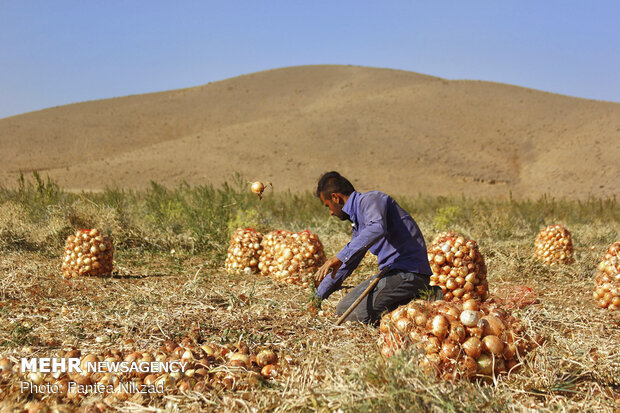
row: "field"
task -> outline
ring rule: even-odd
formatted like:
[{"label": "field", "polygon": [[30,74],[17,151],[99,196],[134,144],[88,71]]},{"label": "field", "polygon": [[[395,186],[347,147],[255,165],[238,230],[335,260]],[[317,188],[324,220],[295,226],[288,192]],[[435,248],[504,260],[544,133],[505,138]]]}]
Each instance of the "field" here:
[{"label": "field", "polygon": [[[608,245],[620,239],[620,203],[614,198],[576,201],[546,197],[534,200],[500,200],[421,196],[396,199],[416,218],[428,243],[437,232],[452,229],[476,240],[486,261],[491,296],[509,301],[524,287],[532,288],[536,302],[513,311],[527,326],[544,336],[544,344],[529,355],[523,368],[494,380],[445,382],[424,376],[408,352],[385,359],[378,353],[378,328],[355,324],[335,325],[334,307],[347,290],[376,272],[370,255],[339,291],[323,303],[319,313],[310,311],[311,291],[298,286],[280,285],[261,275],[230,276],[222,270],[231,231],[239,227],[253,227],[260,231],[309,229],[319,235],[329,257],[349,241],[348,225],[333,218],[311,193],[267,192],[262,201],[248,191],[246,181],[240,177],[222,187],[182,185],[172,189],[153,183],[149,189],[137,191],[109,189],[99,192],[70,193],[35,173],[10,188],[0,188],[0,355],[15,362],[24,357],[52,357],[71,349],[100,354],[109,349],[151,351],[171,342],[214,343],[231,349],[243,341],[252,352],[269,347],[279,355],[279,375],[247,385],[246,381],[180,393],[168,388],[164,395],[150,396],[136,394],[122,400],[96,393],[70,401],[56,399],[47,394],[29,395],[19,389],[20,376],[6,371],[0,375],[0,411],[18,411],[30,401],[38,400],[59,411],[115,409],[126,411],[456,411],[583,411],[612,412],[620,410],[620,314],[598,308],[592,297],[594,271]],[[97,228],[114,239],[116,267],[112,277],[63,279],[59,272],[65,238],[80,228]],[[572,265],[549,268],[532,260],[533,241],[540,227],[561,222],[572,232],[576,256]],[[222,366],[208,372],[214,376],[221,373],[243,376],[238,368]]]}]

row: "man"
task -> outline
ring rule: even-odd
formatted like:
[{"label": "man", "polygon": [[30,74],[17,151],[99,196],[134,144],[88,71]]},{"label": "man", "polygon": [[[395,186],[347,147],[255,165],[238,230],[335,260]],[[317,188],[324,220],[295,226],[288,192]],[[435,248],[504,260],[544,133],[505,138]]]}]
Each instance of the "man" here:
[{"label": "man", "polygon": [[[424,239],[418,226],[411,216],[389,196],[377,191],[362,193],[357,192],[349,181],[337,172],[328,172],[319,179],[316,194],[324,205],[329,208],[331,215],[352,222],[353,232],[351,241],[335,256],[327,260],[315,275],[315,280],[320,283],[317,290],[317,296],[323,300],[341,287],[342,283],[355,269],[369,250],[378,257],[379,270],[389,266],[388,271],[378,283],[347,318],[347,321],[359,321],[367,323],[376,323],[384,311],[391,311],[397,307],[423,295],[425,291],[437,295],[442,290],[429,286],[429,278],[432,273],[427,257],[427,251]],[[338,303],[336,311],[341,316],[369,285],[373,277],[360,284],[351,291]]]}]

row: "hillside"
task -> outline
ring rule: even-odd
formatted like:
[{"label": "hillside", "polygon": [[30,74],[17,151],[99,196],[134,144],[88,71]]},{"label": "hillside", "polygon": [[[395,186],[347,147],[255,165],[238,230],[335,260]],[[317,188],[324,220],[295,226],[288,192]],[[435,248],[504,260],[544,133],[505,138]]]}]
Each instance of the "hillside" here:
[{"label": "hillside", "polygon": [[275,190],[311,190],[322,171],[337,170],[351,178],[360,190],[378,189],[398,195],[463,193],[472,196],[506,197],[511,190],[515,197],[536,197],[544,193],[573,198],[620,195],[620,104],[574,98],[508,85],[477,81],[450,81],[405,71],[347,66],[302,66],[265,71],[186,89],[79,103],[0,119],[0,152],[4,157],[0,169],[0,182],[6,186],[15,185],[19,172],[38,170],[66,188],[93,190],[109,187],[142,188],[152,180],[171,186],[183,181],[193,184],[222,183],[238,171],[249,180],[259,179],[273,182]]}]

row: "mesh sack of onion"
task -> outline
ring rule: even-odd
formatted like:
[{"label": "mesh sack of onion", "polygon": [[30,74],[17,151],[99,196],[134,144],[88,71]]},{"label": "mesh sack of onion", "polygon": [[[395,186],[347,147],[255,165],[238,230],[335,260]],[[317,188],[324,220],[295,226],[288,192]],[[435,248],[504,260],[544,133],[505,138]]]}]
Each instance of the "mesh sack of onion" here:
[{"label": "mesh sack of onion", "polygon": [[541,338],[528,333],[518,319],[496,304],[489,302],[481,302],[472,299],[464,302],[456,302],[415,300],[383,316],[380,323],[380,333],[379,344],[381,348],[381,354],[387,357],[403,349],[410,349],[425,373],[447,380],[456,380],[461,378],[492,377],[511,371],[522,364],[525,354],[540,344]]},{"label": "mesh sack of onion", "polygon": [[553,266],[561,264],[568,264],[573,262],[573,247],[571,234],[564,226],[557,224],[541,229],[535,240],[534,257],[547,265]]},{"label": "mesh sack of onion", "polygon": [[444,291],[444,301],[465,301],[470,299],[485,300],[488,293],[488,284],[486,275],[487,269],[483,258],[476,242],[452,231],[439,233],[434,239],[428,249],[428,258],[433,274],[430,278],[430,285],[437,285]]},{"label": "mesh sack of onion", "polygon": [[232,233],[225,263],[225,269],[227,273],[234,274],[239,274],[244,273],[246,274],[259,272],[259,261],[263,248],[261,244],[263,237],[261,233],[251,228],[244,229],[240,228]]},{"label": "mesh sack of onion", "polygon": [[260,260],[259,267],[262,273],[268,275],[278,282],[307,286],[314,282],[312,276],[325,261],[324,249],[318,235],[307,230],[297,233],[293,233],[286,231],[274,231],[265,236],[263,242],[263,253]]},{"label": "mesh sack of onion", "polygon": [[600,308],[608,308],[614,310],[620,309],[620,240],[610,245],[603,257],[602,261],[598,265],[595,277],[595,284],[593,296]]},{"label": "mesh sack of onion", "polygon": [[61,268],[63,277],[70,278],[81,276],[98,276],[111,274],[113,269],[113,257],[114,247],[111,239],[101,233],[96,229],[82,229],[67,238],[65,246],[65,251],[63,261]]}]

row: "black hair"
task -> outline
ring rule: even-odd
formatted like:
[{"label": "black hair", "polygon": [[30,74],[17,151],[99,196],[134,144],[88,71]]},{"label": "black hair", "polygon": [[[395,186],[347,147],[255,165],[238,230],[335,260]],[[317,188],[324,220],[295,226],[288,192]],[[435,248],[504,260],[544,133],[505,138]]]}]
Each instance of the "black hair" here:
[{"label": "black hair", "polygon": [[355,190],[351,182],[335,171],[331,171],[322,175],[318,182],[315,195],[320,198],[321,193],[326,198],[330,196],[334,193],[339,193],[347,196],[354,192]]}]

